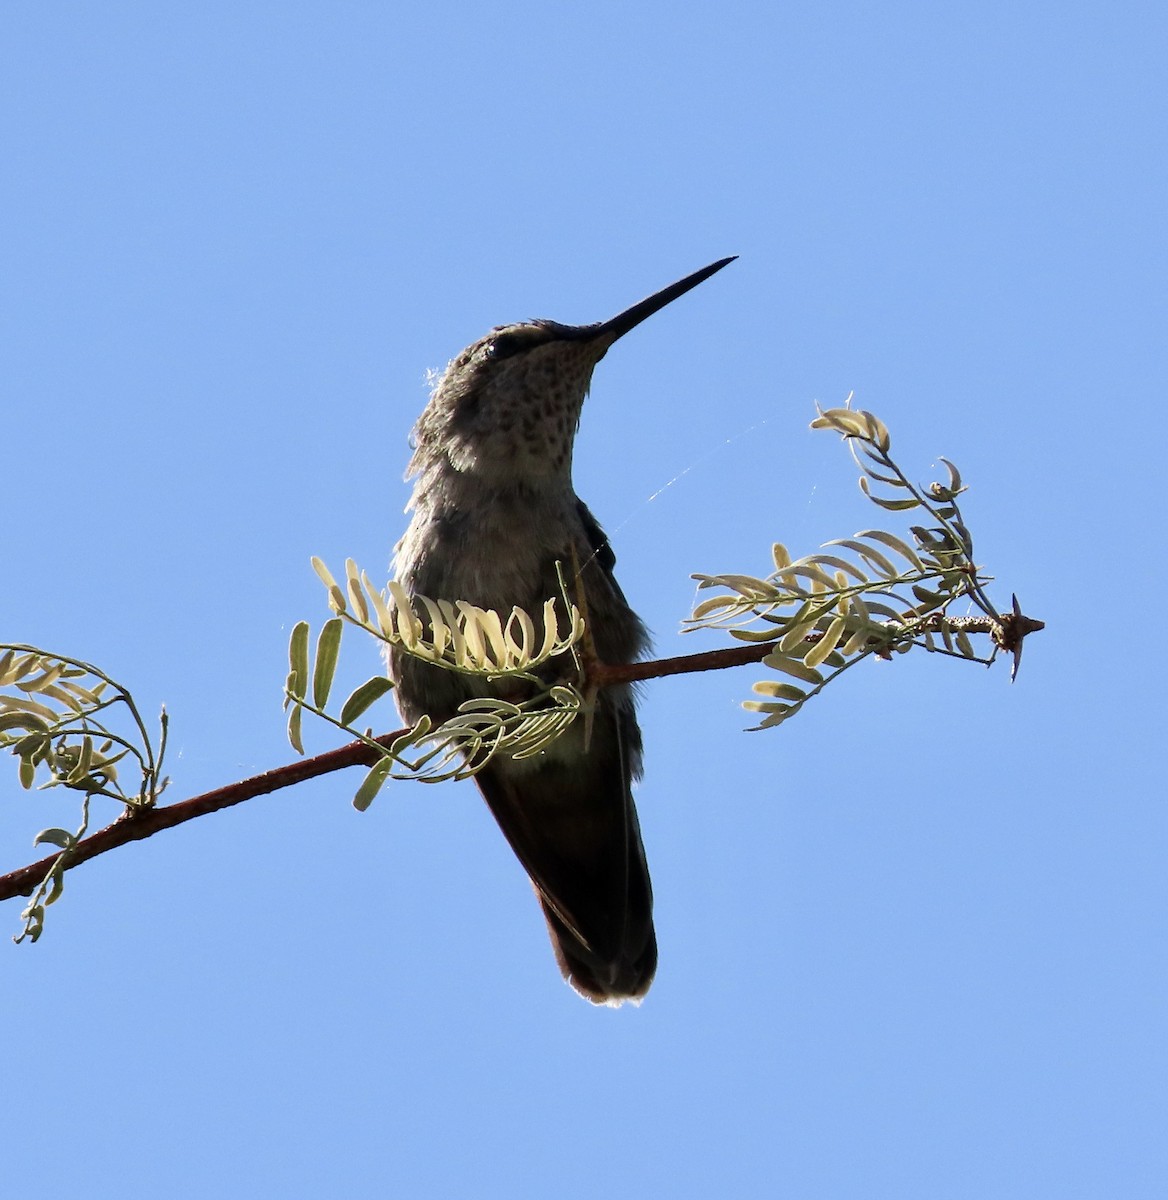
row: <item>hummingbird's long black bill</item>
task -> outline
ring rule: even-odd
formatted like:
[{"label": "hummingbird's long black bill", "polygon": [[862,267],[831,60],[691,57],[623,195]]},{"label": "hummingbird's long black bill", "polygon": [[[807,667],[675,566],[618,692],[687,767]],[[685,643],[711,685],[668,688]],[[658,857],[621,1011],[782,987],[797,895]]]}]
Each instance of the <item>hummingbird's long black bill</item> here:
[{"label": "hummingbird's long black bill", "polygon": [[589,337],[606,337],[609,345],[667,305],[704,281],[733,261],[738,257],[731,256],[713,263],[693,273],[639,302],[611,319],[587,328]]}]

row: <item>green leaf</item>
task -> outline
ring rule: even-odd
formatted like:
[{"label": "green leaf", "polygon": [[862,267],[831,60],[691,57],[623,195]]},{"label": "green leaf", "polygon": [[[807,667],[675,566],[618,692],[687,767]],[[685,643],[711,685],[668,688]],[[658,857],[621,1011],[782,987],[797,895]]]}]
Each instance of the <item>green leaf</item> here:
[{"label": "green leaf", "polygon": [[892,534],[882,530],[869,529],[859,532],[854,536],[877,541],[888,547],[905,559],[918,570],[923,569],[923,565],[915,551],[901,539]]},{"label": "green leaf", "polygon": [[35,701],[30,700],[23,697],[9,696],[0,696],[0,711],[17,711],[25,713],[32,713],[44,719],[48,726],[55,725],[59,719],[58,714],[52,709]]},{"label": "green leaf", "polygon": [[750,643],[761,643],[776,640],[781,634],[783,629],[760,630],[736,629],[732,628],[728,631],[731,638]]},{"label": "green leaf", "polygon": [[294,703],[289,716],[287,733],[290,743],[295,750],[301,755],[305,753],[302,741],[302,719],[303,709],[300,703]]},{"label": "green leaf", "polygon": [[913,594],[919,602],[918,612],[923,613],[941,606],[945,601],[946,595],[929,589],[915,583],[912,587]]},{"label": "green leaf", "polygon": [[328,589],[330,607],[335,613],[345,612],[345,595],[324,563],[319,557],[313,556],[310,561],[315,572]]},{"label": "green leaf", "polygon": [[873,568],[886,579],[896,579],[899,573],[893,563],[884,555],[873,547],[855,539],[838,539],[835,543],[851,550],[859,555],[867,565]]},{"label": "green leaf", "polygon": [[323,709],[327,703],[338,660],[343,624],[340,618],[334,617],[325,623],[317,640],[315,669],[313,675],[313,699],[317,708]]},{"label": "green leaf", "polygon": [[846,623],[843,618],[835,617],[818,642],[814,643],[804,656],[804,661],[808,667],[814,668],[825,662],[835,648],[846,629]]},{"label": "green leaf", "polygon": [[863,418],[866,414],[846,408],[836,407],[821,411],[820,416],[810,423],[810,428],[815,429],[824,428],[833,429],[845,437],[856,437],[865,438],[869,436],[870,430]]},{"label": "green leaf", "polygon": [[783,672],[812,685],[817,685],[823,682],[823,675],[814,668],[807,667],[805,663],[800,660],[773,651],[762,660],[763,664],[772,668]]},{"label": "green leaf", "polygon": [[67,777],[70,783],[78,783],[88,778],[93,766],[93,742],[91,736],[84,736],[76,764]]},{"label": "green leaf", "polygon": [[779,681],[764,680],[752,684],[752,690],[761,695],[771,697],[775,699],[801,702],[807,698],[804,690],[793,685]]},{"label": "green leaf", "polygon": [[757,725],[750,728],[755,731],[776,727],[799,710],[800,706],[778,706],[782,710],[773,712]]},{"label": "green leaf", "polygon": [[347,590],[349,602],[359,621],[363,624],[368,624],[369,611],[367,602],[362,588],[359,569],[352,558],[346,560],[346,576]]},{"label": "green leaf", "polygon": [[55,663],[51,664],[42,664],[42,674],[34,678],[22,678],[15,684],[18,688],[26,692],[40,692],[51,685],[56,683],[63,673],[64,668],[62,664]]},{"label": "green leaf", "polygon": [[18,943],[27,936],[31,942],[35,943],[43,932],[44,920],[44,906],[40,904],[30,904],[21,914],[21,920],[25,922],[25,929],[20,935],[12,940]]},{"label": "green leaf", "polygon": [[353,691],[343,705],[340,716],[341,724],[350,725],[374,703],[393,688],[393,683],[386,676],[376,676],[370,678]]},{"label": "green leaf", "polygon": [[359,811],[366,811],[386,781],[393,767],[393,758],[386,757],[379,760],[369,771],[353,799],[353,806]]},{"label": "green leaf", "polygon": [[50,885],[44,901],[46,906],[55,903],[63,893],[64,874],[63,870],[54,869],[51,873],[50,878]]},{"label": "green leaf", "polygon": [[949,488],[955,494],[964,490],[961,475],[956,465],[941,455],[938,460],[946,466],[950,479]]},{"label": "green leaf", "polygon": [[708,618],[711,614],[727,611],[731,614],[749,609],[749,605],[744,605],[741,601],[725,596],[720,596],[706,599],[698,604],[694,609],[689,620],[698,621]]},{"label": "green leaf", "polygon": [[293,629],[290,640],[289,649],[290,672],[286,686],[288,691],[298,699],[303,699],[306,693],[307,682],[309,677],[309,624],[301,620]]},{"label": "green leaf", "polygon": [[51,844],[63,849],[69,849],[75,842],[75,834],[63,828],[48,828],[39,832],[34,839],[33,845]]},{"label": "green leaf", "polygon": [[920,506],[920,502],[915,499],[909,499],[893,500],[880,497],[871,492],[866,485],[866,480],[861,476],[860,487],[872,502],[885,509],[895,511],[906,511]]},{"label": "green leaf", "polygon": [[27,712],[18,710],[0,714],[0,734],[13,729],[22,729],[30,731],[43,732],[49,728],[49,723],[43,720],[40,716]]},{"label": "green leaf", "polygon": [[[850,575],[858,582],[863,585],[867,585],[870,581],[868,576],[863,573],[856,565],[838,556],[829,554],[816,554],[809,557],[808,561],[843,571]],[[826,545],[836,545],[841,544],[838,540],[826,543]]]}]

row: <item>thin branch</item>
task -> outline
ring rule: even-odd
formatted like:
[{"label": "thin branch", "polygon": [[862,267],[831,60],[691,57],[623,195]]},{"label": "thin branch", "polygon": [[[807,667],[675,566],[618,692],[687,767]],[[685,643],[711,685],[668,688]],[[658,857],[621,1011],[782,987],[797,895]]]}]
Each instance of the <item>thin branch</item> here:
[{"label": "thin branch", "polygon": [[[77,843],[67,854],[66,870],[132,841],[142,840],[190,820],[299,783],[352,766],[372,766],[379,758],[369,743],[355,741],[331,751],[285,765],[177,803],[161,807],[128,809],[110,825]],[[600,688],[680,674],[731,668],[758,662],[775,649],[773,640],[657,660],[621,665],[591,663],[588,672],[590,684]],[[61,857],[59,852],[0,877],[0,900],[32,895]],[[1011,641],[1004,647],[1018,655],[1025,633],[1042,628],[1042,623],[1015,615]],[[403,729],[372,739],[386,749],[409,729]],[[967,628],[982,631],[983,618],[968,618]]]},{"label": "thin branch", "polygon": [[[79,842],[68,854],[68,869],[129,842],[141,840],[200,816],[227,808],[260,795],[267,794],[315,777],[356,765],[372,765],[378,757],[370,747],[360,742],[353,742],[329,752],[294,762],[171,805],[126,811],[110,825]],[[0,877],[0,900],[32,894],[59,858],[59,852]],[[379,744],[387,746],[408,730],[400,730],[375,739]]]},{"label": "thin branch", "polygon": [[597,662],[590,664],[588,671],[589,682],[600,687],[636,682],[673,675],[731,668],[759,662],[776,647],[773,641],[725,648],[664,659],[620,665],[611,665]]},{"label": "thin branch", "polygon": [[[127,811],[113,823],[81,841],[68,852],[67,870],[132,841],[142,840],[190,820],[299,783],[352,766],[372,766],[378,757],[370,745],[357,741],[322,754],[294,762],[174,804]],[[596,686],[605,686],[675,674],[725,668],[757,662],[772,648],[768,645],[753,645],[624,666],[593,665],[592,674]],[[0,877],[0,901],[33,893],[60,858],[60,851]],[[372,740],[387,748],[409,729],[402,729]]]}]

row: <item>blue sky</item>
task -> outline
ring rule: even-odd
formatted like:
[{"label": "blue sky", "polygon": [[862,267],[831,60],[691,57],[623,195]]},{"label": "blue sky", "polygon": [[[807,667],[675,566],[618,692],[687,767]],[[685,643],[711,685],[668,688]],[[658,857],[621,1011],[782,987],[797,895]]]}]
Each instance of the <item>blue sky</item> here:
[{"label": "blue sky", "polygon": [[[711,634],[678,639],[697,571],[765,572],[773,539],[800,553],[878,523],[842,447],[807,423],[850,392],[889,423],[902,464],[928,480],[945,454],[972,485],[964,507],[1003,605],[1013,590],[1049,627],[1029,645],[1020,679],[931,658],[857,670],[780,731],[743,733],[753,670],[653,683],[643,695],[647,772],[637,796],[656,894],[661,970],[641,1009],[592,1010],[560,982],[528,884],[471,786],[395,785],[364,815],[348,804],[359,776],[332,777],[207,818],[79,868],[39,945],[4,949],[6,1187],[136,1196],[426,1196],[1161,1197],[1165,1188],[1167,810],[1163,799],[1159,396],[1165,376],[1164,10],[1153,4],[508,5],[228,4],[8,6],[0,39],[4,152],[0,400],[5,466],[0,636],[93,659],[171,715],[173,800],[288,761],[279,698],[291,625],[326,615],[309,556],[383,572],[405,523],[407,437],[435,369],[494,324],[535,316],[596,321],[723,254],[741,259],[623,340],[598,368],[577,444],[576,485],[613,537],[623,587],[666,655],[718,644]],[[10,770],[0,814],[5,869],[29,860],[34,832],[67,816],[59,801],[21,792]],[[348,642],[353,681],[377,669],[376,650]]]}]

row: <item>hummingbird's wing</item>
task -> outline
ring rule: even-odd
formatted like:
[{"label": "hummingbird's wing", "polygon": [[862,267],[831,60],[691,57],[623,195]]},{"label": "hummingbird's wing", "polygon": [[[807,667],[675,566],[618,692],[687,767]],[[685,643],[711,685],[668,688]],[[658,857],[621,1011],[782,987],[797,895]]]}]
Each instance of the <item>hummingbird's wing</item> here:
[{"label": "hummingbird's wing", "polygon": [[582,728],[570,730],[535,760],[496,760],[474,777],[491,811],[539,894],[561,971],[576,990],[595,1003],[615,1003],[645,995],[652,980],[657,956],[652,917],[652,893],[636,811],[632,798],[630,760],[624,749],[627,740],[640,741],[631,709],[620,709],[601,698],[586,749]]}]

